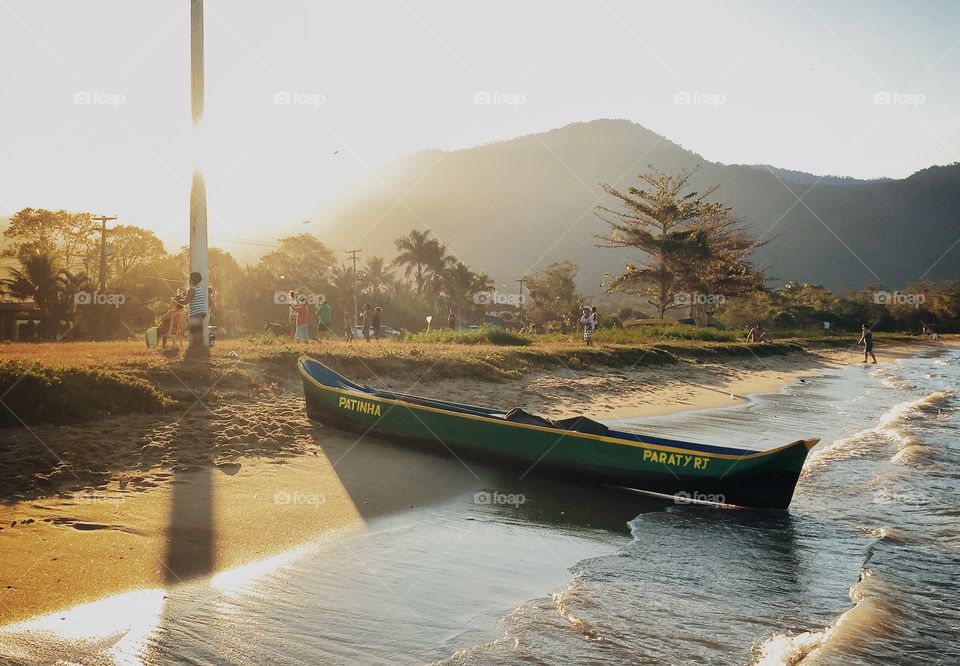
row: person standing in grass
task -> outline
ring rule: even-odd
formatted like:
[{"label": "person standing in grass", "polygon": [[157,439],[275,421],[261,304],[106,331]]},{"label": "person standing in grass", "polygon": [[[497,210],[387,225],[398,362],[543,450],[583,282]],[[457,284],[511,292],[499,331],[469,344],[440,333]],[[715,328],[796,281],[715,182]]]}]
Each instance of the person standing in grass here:
[{"label": "person standing in grass", "polygon": [[327,302],[325,298],[321,297],[316,313],[318,317],[318,339],[324,337],[328,334],[332,333],[331,329],[332,319],[332,308]]},{"label": "person standing in grass", "polygon": [[594,332],[599,326],[599,317],[596,306],[593,306],[591,310],[591,325]]},{"label": "person standing in grass", "polygon": [[456,318],[453,307],[450,307],[448,314],[448,329],[452,331],[456,329]]},{"label": "person standing in grass", "polygon": [[592,314],[590,308],[585,305],[582,309],[582,315],[578,323],[583,327],[583,337],[584,341],[587,346],[593,346],[592,337],[593,331]]},{"label": "person standing in grass", "polygon": [[370,303],[365,303],[361,315],[362,334],[365,340],[368,342],[370,341],[370,329],[372,322],[372,313]]},{"label": "person standing in grass", "polygon": [[346,309],[343,316],[344,322],[344,341],[349,342],[355,338],[353,313]]},{"label": "person standing in grass", "polygon": [[382,314],[382,308],[379,306],[375,306],[372,318],[372,337],[379,340],[381,336]]},{"label": "person standing in grass", "polygon": [[306,295],[299,295],[296,303],[293,307],[293,312],[295,327],[295,339],[304,342],[309,342],[308,308],[306,302]]},{"label": "person standing in grass", "polygon": [[865,322],[862,326],[862,334],[858,344],[864,344],[864,356],[863,363],[867,363],[868,359],[868,355],[873,358],[872,363],[876,365],[877,361],[873,351],[873,336],[871,328]]}]

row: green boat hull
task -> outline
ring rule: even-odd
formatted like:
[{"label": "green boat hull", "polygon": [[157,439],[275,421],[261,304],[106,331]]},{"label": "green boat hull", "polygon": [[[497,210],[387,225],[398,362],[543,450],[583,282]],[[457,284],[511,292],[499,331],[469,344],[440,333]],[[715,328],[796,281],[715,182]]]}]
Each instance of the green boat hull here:
[{"label": "green boat hull", "polygon": [[318,366],[331,373],[329,369],[312,359],[301,358],[299,366],[303,382],[307,414],[311,419],[356,432],[376,435],[441,451],[451,451],[460,456],[513,463],[521,477],[531,472],[549,471],[580,479],[674,496],[681,501],[704,501],[759,508],[787,509],[808,452],[818,440],[800,440],[772,451],[746,452],[668,440],[635,436],[637,441],[509,421],[476,407],[477,413],[462,413],[442,408],[443,403],[386,397],[364,387],[346,388],[328,385],[316,377]]}]

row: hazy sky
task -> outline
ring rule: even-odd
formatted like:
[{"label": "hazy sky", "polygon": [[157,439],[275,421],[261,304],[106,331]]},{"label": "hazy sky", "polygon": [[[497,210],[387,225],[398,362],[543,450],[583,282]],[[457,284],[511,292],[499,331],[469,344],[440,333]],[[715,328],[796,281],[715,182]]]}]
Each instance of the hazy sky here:
[{"label": "hazy sky", "polygon": [[[716,162],[769,164],[821,174],[902,177],[928,165],[960,161],[960,2],[939,2],[628,2],[620,0],[569,2],[372,0],[340,2],[206,0],[207,104],[203,141],[194,140],[189,113],[189,0],[155,2],[0,0],[0,148],[0,215],[28,206],[120,214],[122,222],[154,228],[172,249],[187,242],[187,196],[192,165],[202,161],[208,181],[212,245],[227,237],[266,238],[274,227],[311,217],[345,186],[394,158],[426,147],[459,148],[601,117],[631,119]],[[322,219],[302,229],[322,233]]]}]

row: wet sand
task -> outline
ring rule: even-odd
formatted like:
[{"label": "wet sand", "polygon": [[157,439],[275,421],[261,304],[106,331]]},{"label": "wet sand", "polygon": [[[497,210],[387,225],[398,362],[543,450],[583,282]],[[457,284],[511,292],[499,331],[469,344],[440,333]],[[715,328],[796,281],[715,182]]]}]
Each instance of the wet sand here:
[{"label": "wet sand", "polygon": [[[269,395],[201,400],[187,412],[157,416],[127,416],[81,425],[3,431],[10,443],[0,453],[3,504],[0,513],[0,624],[5,624],[129,590],[166,587],[273,555],[325,534],[334,536],[362,530],[368,520],[441,501],[481,479],[468,465],[443,467],[429,457],[382,445],[375,455],[356,455],[367,446],[352,435],[310,423],[305,417],[297,381],[280,382]],[[416,382],[386,376],[372,383],[474,404],[515,405],[553,417],[581,413],[603,418],[652,415],[735,404],[750,394],[769,392],[833,364],[857,361],[853,352],[744,359],[732,362],[623,370],[541,373],[506,383],[443,380]]]}]

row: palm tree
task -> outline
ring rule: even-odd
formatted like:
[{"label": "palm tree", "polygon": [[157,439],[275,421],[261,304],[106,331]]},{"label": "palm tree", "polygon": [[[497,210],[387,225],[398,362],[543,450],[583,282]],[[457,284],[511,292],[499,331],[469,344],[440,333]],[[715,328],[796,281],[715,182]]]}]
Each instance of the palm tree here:
[{"label": "palm tree", "polygon": [[55,330],[59,323],[57,314],[68,286],[65,280],[65,272],[58,268],[56,261],[51,254],[36,253],[20,259],[21,268],[7,268],[11,276],[0,280],[0,289],[14,298],[21,300],[32,299],[39,309],[41,316],[41,328],[47,335]]},{"label": "palm tree", "polygon": [[393,272],[387,264],[385,258],[378,256],[371,256],[367,260],[359,276],[360,283],[364,292],[370,296],[376,298],[380,298],[395,281]]},{"label": "palm tree", "polygon": [[355,285],[353,268],[343,265],[336,265],[329,273],[328,282],[332,293],[331,300],[346,311],[353,310],[354,291]]},{"label": "palm tree", "polygon": [[399,253],[393,261],[395,266],[406,266],[405,274],[408,278],[413,274],[415,281],[417,295],[422,296],[428,278],[443,268],[446,260],[446,247],[433,238],[429,238],[430,230],[418,231],[414,229],[407,236],[396,239],[395,244]]},{"label": "palm tree", "polygon": [[475,294],[493,289],[493,280],[483,272],[475,273],[463,262],[453,259],[448,268],[442,272],[442,288],[449,301],[455,304],[458,321],[462,321],[462,314],[465,306],[469,311]]}]

